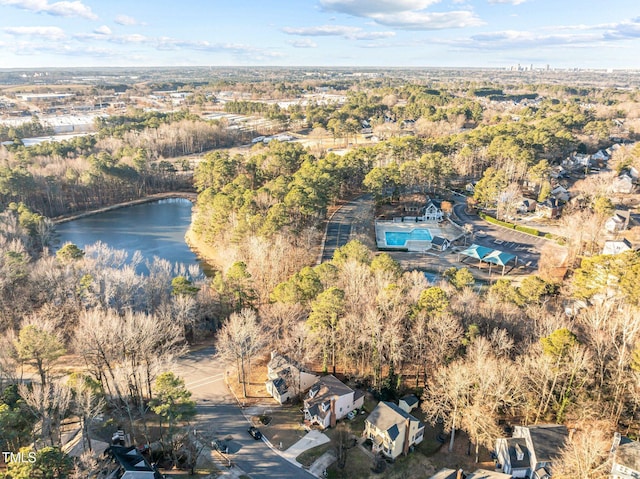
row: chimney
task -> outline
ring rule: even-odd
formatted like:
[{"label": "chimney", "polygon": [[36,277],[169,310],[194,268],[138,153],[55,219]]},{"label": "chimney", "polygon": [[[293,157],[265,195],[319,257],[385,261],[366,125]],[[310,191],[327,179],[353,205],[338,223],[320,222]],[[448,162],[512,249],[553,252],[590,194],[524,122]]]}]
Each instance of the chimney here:
[{"label": "chimney", "polygon": [[335,428],[337,420],[335,408],[335,398],[331,398],[330,411],[330,426]]},{"label": "chimney", "polygon": [[407,455],[409,451],[410,443],[409,445],[410,427],[411,423],[409,418],[406,418],[405,421],[404,441],[403,446],[403,455]]},{"label": "chimney", "polygon": [[524,458],[524,453],[522,450],[520,445],[518,444],[516,444],[514,448],[516,453],[516,457],[518,461],[522,461]]},{"label": "chimney", "polygon": [[458,469],[456,477],[456,479],[464,479],[465,477],[462,469]]}]

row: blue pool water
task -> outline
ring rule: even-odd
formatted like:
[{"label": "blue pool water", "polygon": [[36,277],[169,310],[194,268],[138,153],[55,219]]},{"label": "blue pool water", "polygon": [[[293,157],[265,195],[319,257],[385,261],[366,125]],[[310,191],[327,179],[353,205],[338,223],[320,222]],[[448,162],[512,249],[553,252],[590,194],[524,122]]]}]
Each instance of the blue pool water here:
[{"label": "blue pool water", "polygon": [[405,246],[406,242],[410,240],[415,240],[432,241],[432,235],[428,229],[414,229],[409,232],[385,232],[386,242],[387,246]]}]

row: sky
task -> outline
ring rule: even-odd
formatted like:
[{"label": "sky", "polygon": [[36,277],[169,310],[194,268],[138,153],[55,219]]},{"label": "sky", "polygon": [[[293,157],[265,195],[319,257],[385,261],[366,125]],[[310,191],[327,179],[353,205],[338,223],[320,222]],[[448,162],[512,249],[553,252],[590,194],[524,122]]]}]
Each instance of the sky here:
[{"label": "sky", "polygon": [[435,67],[473,67],[500,68],[518,65],[537,68],[640,69],[640,1],[634,0],[178,0],[0,0],[0,68],[87,67],[108,66],[250,66]]}]

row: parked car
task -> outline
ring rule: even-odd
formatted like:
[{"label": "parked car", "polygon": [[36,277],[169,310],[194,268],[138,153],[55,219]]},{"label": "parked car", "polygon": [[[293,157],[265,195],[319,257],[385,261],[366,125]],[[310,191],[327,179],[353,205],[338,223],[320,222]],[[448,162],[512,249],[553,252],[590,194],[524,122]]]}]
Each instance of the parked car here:
[{"label": "parked car", "polygon": [[215,440],[214,443],[214,448],[220,452],[226,454],[228,453],[228,445],[224,442],[219,440]]},{"label": "parked car", "polygon": [[256,427],[252,426],[248,428],[249,435],[250,434],[254,439],[258,440],[262,439],[262,434]]},{"label": "parked car", "polygon": [[356,411],[351,411],[347,414],[347,418],[350,420],[353,420],[355,417],[357,413]]}]

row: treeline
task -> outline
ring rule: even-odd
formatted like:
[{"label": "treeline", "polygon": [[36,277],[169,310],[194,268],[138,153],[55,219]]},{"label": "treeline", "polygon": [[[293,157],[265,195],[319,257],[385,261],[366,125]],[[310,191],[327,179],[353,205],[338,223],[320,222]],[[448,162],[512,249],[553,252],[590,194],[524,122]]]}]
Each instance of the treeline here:
[{"label": "treeline", "polygon": [[140,123],[127,123],[122,119],[113,121],[120,129],[117,137],[106,134],[115,127],[107,126],[97,135],[78,137],[61,142],[47,142],[28,147],[16,144],[0,150],[0,208],[12,202],[22,202],[44,215],[53,217],[139,198],[149,194],[166,191],[192,189],[191,165],[187,160],[178,163],[169,159],[180,156],[201,153],[212,149],[231,145],[238,140],[240,133],[227,130],[223,125],[188,119],[163,123],[137,130],[140,125],[157,120],[157,116],[152,116]]},{"label": "treeline", "polygon": [[33,116],[30,122],[27,122],[20,125],[11,126],[0,124],[0,142],[12,141],[17,142],[24,138],[49,135],[53,134],[53,130],[42,125],[37,117]]}]

